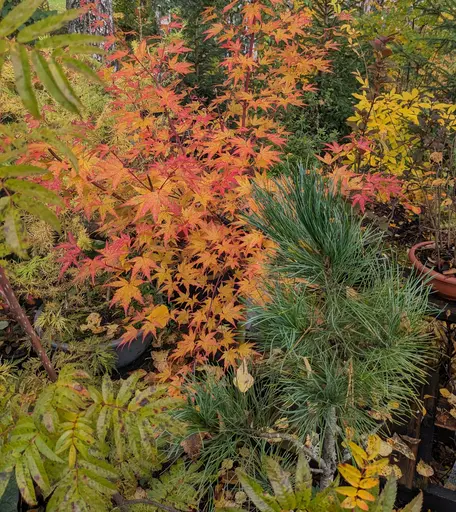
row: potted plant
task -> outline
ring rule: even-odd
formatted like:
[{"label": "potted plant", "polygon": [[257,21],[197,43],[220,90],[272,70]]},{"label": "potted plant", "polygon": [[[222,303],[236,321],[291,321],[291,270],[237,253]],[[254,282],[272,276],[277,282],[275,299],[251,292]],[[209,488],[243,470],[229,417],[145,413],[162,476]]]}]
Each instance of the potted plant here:
[{"label": "potted plant", "polygon": [[[63,240],[70,236],[80,253],[90,258],[98,241],[93,240],[81,218],[73,214],[62,215],[63,234],[56,240],[54,233],[41,221],[30,218],[25,218],[25,225],[29,238],[33,238],[33,243],[30,253],[30,258],[17,261],[11,261],[8,266],[8,275],[22,303],[33,301],[33,306],[29,307],[31,318],[35,317],[35,327],[47,346],[51,347],[58,353],[59,365],[82,358],[89,358],[89,365],[94,371],[126,367],[144,354],[151,342],[151,336],[144,336],[141,332],[124,343],[122,336],[125,332],[124,326],[127,314],[121,307],[111,307],[112,288],[107,287],[102,275],[97,276],[93,283],[90,279],[77,279],[77,269],[65,264],[65,258],[72,257]],[[10,327],[9,323],[5,328],[6,333]]]},{"label": "potted plant", "polygon": [[455,147],[456,119],[453,106],[448,103],[447,108],[431,109],[427,112],[422,112],[418,119],[418,123],[414,125],[416,136],[420,138],[422,150],[416,152],[414,158],[419,160],[419,164],[415,168],[415,174],[413,182],[417,184],[417,197],[422,203],[422,227],[429,239],[416,244],[409,250],[409,258],[416,270],[429,278],[429,282],[432,287],[439,295],[448,300],[456,300],[456,174]]},{"label": "potted plant", "polygon": [[121,308],[111,308],[109,299],[110,289],[105,289],[99,284],[88,291],[80,295],[75,304],[74,296],[65,297],[63,302],[52,301],[47,303],[37,311],[35,318],[35,327],[45,343],[49,344],[54,350],[61,351],[67,356],[60,356],[67,362],[76,361],[82,357],[89,357],[91,361],[90,365],[93,370],[109,370],[113,367],[119,369],[129,366],[145,353],[151,344],[152,334],[143,335],[140,331],[130,342],[124,342],[126,316]]},{"label": "potted plant", "polygon": [[385,250],[378,232],[370,226],[363,226],[363,220],[325,179],[315,172],[306,172],[301,168],[291,177],[275,181],[270,189],[255,187],[256,212],[250,215],[251,224],[276,243],[275,253],[270,259],[267,278],[262,288],[261,299],[253,309],[252,324],[256,329],[257,349],[269,363],[264,366],[281,388],[282,414],[304,439],[307,434],[319,433],[321,456],[325,463],[320,485],[325,488],[333,477],[337,454],[348,431],[354,431],[362,436],[378,429],[387,422],[400,422],[407,414],[426,375],[426,360],[430,355],[430,345],[424,322],[429,290],[413,276],[404,279],[400,270],[393,262],[380,256]]}]

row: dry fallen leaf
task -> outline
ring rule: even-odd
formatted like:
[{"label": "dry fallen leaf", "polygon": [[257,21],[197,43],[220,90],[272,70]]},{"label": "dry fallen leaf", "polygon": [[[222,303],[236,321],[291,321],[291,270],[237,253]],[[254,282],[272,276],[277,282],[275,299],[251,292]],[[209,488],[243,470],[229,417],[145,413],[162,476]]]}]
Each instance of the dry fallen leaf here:
[{"label": "dry fallen leaf", "polygon": [[234,385],[243,393],[245,393],[253,386],[254,382],[254,377],[249,373],[247,365],[246,359],[243,359],[242,363],[236,372],[236,376],[233,381]]},{"label": "dry fallen leaf", "polygon": [[430,158],[433,162],[437,163],[441,163],[443,160],[443,153],[439,152],[436,151],[436,152],[431,153]]},{"label": "dry fallen leaf", "polygon": [[417,473],[425,477],[429,477],[434,475],[434,469],[429,465],[424,462],[425,461],[420,460],[417,465],[416,468]]},{"label": "dry fallen leaf", "polygon": [[202,433],[194,433],[181,442],[180,444],[184,450],[185,453],[192,458],[196,458],[199,456],[202,446],[202,442],[204,438],[208,437],[208,434]]},{"label": "dry fallen leaf", "polygon": [[284,417],[279,419],[274,423],[274,425],[275,427],[280,430],[281,429],[288,429],[289,427],[289,425],[288,418]]},{"label": "dry fallen leaf", "polygon": [[101,327],[101,323],[102,319],[99,313],[94,312],[94,313],[89,314],[85,321],[88,323],[80,325],[80,330],[83,332],[87,330],[89,330],[93,333],[100,333],[104,331],[106,329],[103,327]]},{"label": "dry fallen leaf", "polygon": [[448,391],[446,388],[442,388],[441,390],[440,388],[440,392],[443,397],[447,399],[448,403],[452,406],[456,406],[456,395]]},{"label": "dry fallen leaf", "polygon": [[346,289],[346,297],[349,299],[356,300],[359,298],[359,294],[356,290],[352,288],[347,286]]},{"label": "dry fallen leaf", "polygon": [[382,469],[382,470],[380,474],[383,476],[387,477],[392,476],[396,479],[399,480],[402,476],[402,472],[400,468],[395,464],[391,464],[386,466]]},{"label": "dry fallen leaf", "polygon": [[241,505],[245,503],[247,500],[247,496],[245,492],[243,491],[237,491],[235,495],[235,501],[237,505]]},{"label": "dry fallen leaf", "polygon": [[406,457],[412,460],[415,460],[415,456],[414,454],[408,445],[401,439],[397,433],[395,433],[392,438],[388,439],[387,442],[392,446],[393,450],[394,450],[400,453]]},{"label": "dry fallen leaf", "polygon": [[152,357],[153,363],[156,369],[161,373],[166,371],[169,367],[168,357],[169,355],[169,350],[164,350],[162,351],[152,351]]},{"label": "dry fallen leaf", "polygon": [[382,440],[381,440],[380,444],[379,455],[383,456],[381,457],[386,457],[390,455],[392,453],[393,449],[393,448],[389,443]]}]

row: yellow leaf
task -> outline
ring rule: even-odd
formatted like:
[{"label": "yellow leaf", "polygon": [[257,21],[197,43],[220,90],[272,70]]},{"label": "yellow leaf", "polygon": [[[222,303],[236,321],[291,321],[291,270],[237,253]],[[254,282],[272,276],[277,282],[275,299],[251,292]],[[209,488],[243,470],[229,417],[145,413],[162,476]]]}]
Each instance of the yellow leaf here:
[{"label": "yellow leaf", "polygon": [[425,461],[420,460],[416,466],[416,470],[420,475],[425,477],[429,477],[434,475],[434,469],[429,465],[424,462]]},{"label": "yellow leaf", "polygon": [[388,459],[384,458],[386,459],[381,459],[367,466],[365,469],[364,475],[368,478],[373,476],[377,476],[380,472],[382,468],[388,465]]},{"label": "yellow leaf", "polygon": [[368,501],[374,502],[376,498],[370,493],[364,490],[359,490],[358,492],[358,496],[362,499]]},{"label": "yellow leaf", "polygon": [[369,509],[368,505],[363,501],[359,499],[356,499],[356,506],[360,508],[361,510],[368,511]]},{"label": "yellow leaf", "polygon": [[72,444],[69,449],[68,462],[69,468],[74,468],[76,463],[77,453],[74,444]]},{"label": "yellow leaf", "polygon": [[233,381],[234,385],[243,393],[245,393],[254,385],[254,380],[253,376],[249,373],[246,361],[244,358],[242,362],[236,372],[236,376]]},{"label": "yellow leaf", "polygon": [[338,466],[339,471],[342,476],[347,482],[353,486],[357,487],[361,479],[361,473],[358,469],[351,465],[345,463]]},{"label": "yellow leaf", "polygon": [[379,436],[374,434],[375,435],[370,435],[368,438],[367,449],[368,459],[370,460],[374,459],[379,455],[381,446],[381,440]]},{"label": "yellow leaf", "polygon": [[166,326],[170,318],[170,314],[166,305],[159,305],[153,309],[151,313],[146,317],[151,323],[158,327],[163,328]]},{"label": "yellow leaf", "polygon": [[347,496],[355,497],[357,494],[358,489],[356,487],[344,486],[340,486],[335,489],[337,493]]},{"label": "yellow leaf", "polygon": [[374,487],[378,485],[379,481],[379,479],[378,478],[374,478],[370,477],[372,478],[368,478],[362,479],[359,483],[359,487],[362,489],[369,489]]},{"label": "yellow leaf", "polygon": [[354,509],[356,506],[356,499],[353,497],[348,497],[341,503],[341,507],[345,509]]},{"label": "yellow leaf", "polygon": [[359,466],[362,466],[364,461],[368,459],[368,456],[365,450],[353,442],[350,441],[348,444],[355,459]]},{"label": "yellow leaf", "polygon": [[392,453],[393,449],[391,445],[386,442],[382,440],[381,440],[380,444],[379,453],[380,456],[385,457],[389,456]]},{"label": "yellow leaf", "polygon": [[445,388],[441,388],[440,390],[440,394],[445,398],[448,398],[451,394],[449,390]]}]

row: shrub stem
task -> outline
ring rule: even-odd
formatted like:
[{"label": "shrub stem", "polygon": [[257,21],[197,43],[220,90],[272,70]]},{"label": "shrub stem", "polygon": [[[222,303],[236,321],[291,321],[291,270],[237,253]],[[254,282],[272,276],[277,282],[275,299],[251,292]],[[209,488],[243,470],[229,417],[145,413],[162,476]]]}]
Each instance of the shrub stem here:
[{"label": "shrub stem", "polygon": [[40,359],[51,381],[54,382],[57,380],[57,374],[43,347],[40,339],[18,301],[3,267],[0,265],[0,292],[4,297],[8,305],[13,316],[29,337],[34,350]]}]

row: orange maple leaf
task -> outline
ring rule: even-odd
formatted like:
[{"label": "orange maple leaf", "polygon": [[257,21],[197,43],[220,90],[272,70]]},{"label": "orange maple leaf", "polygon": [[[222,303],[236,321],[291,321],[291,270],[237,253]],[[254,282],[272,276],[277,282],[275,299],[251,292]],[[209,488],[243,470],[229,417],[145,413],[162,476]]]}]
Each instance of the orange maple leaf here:
[{"label": "orange maple leaf", "polygon": [[111,303],[113,305],[118,303],[124,308],[125,314],[133,299],[143,304],[142,294],[138,286],[144,282],[138,279],[132,279],[130,282],[123,278],[118,279],[120,280],[114,282],[109,285],[118,288],[115,293]]},{"label": "orange maple leaf", "polygon": [[272,149],[267,146],[262,146],[257,155],[255,161],[256,166],[260,169],[267,169],[271,167],[275,163],[280,162],[280,152]]}]

